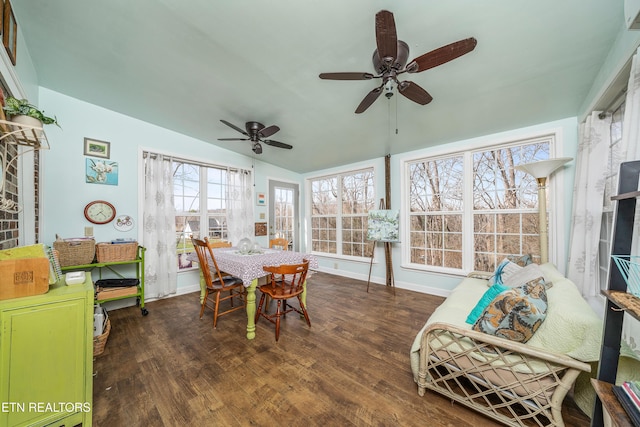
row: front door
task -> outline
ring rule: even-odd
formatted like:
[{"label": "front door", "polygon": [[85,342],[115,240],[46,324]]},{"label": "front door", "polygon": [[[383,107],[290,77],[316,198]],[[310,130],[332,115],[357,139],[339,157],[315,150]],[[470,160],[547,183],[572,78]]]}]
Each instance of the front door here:
[{"label": "front door", "polygon": [[270,180],[269,185],[269,238],[272,239],[277,237],[288,239],[291,250],[298,250],[299,230],[298,211],[299,189],[298,184],[275,181]]}]

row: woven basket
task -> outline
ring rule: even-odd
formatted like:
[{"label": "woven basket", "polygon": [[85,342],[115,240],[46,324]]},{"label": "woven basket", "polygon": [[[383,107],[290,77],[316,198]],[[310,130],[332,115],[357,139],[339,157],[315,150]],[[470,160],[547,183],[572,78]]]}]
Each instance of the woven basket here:
[{"label": "woven basket", "polygon": [[96,257],[98,262],[108,262],[131,261],[136,259],[138,245],[136,241],[131,243],[118,243],[114,244],[110,243],[98,243],[96,246]]},{"label": "woven basket", "polygon": [[103,334],[94,337],[93,344],[93,352],[94,356],[101,355],[104,351],[106,344],[111,328],[111,324],[110,319],[107,318],[105,329]]},{"label": "woven basket", "polygon": [[95,255],[95,241],[92,239],[86,239],[84,240],[58,241],[54,241],[53,245],[55,250],[58,251],[59,257],[59,262],[61,267],[80,265],[84,265],[92,263]]}]

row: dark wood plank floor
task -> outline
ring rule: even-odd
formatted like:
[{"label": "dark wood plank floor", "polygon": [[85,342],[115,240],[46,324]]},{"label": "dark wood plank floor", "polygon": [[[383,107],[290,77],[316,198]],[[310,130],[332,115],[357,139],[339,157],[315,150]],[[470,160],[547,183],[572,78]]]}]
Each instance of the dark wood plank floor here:
[{"label": "dark wood plank floor", "polygon": [[[149,316],[142,317],[139,308],[131,307],[110,312],[112,328],[104,353],[96,358],[94,364],[93,423],[97,426],[259,426],[282,425],[313,426],[496,426],[494,421],[432,392],[419,396],[410,370],[409,350],[415,336],[431,313],[444,299],[397,288],[395,297],[389,287],[374,285],[366,293],[366,282],[316,272],[309,280],[308,303],[312,325],[309,329],[303,320],[292,314],[282,322],[280,341],[275,343],[274,326],[264,319],[259,321],[255,340],[246,340],[246,314],[239,311],[220,317],[216,331],[212,327],[212,312],[207,310],[204,320],[199,320],[199,292],[148,303]],[[589,421],[570,399],[565,399],[564,411],[566,426],[587,426]]]}]

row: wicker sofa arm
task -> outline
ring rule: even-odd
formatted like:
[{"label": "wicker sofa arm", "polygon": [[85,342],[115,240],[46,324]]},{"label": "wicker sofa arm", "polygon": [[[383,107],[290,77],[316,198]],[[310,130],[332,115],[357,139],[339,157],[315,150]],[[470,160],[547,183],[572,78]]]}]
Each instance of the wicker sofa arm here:
[{"label": "wicker sofa arm", "polygon": [[490,279],[493,275],[494,274],[490,272],[478,271],[472,271],[468,273],[466,277],[468,278],[472,278],[486,280]]},{"label": "wicker sofa arm", "polygon": [[590,372],[590,365],[561,354],[552,353],[544,350],[483,333],[443,323],[433,323],[424,330],[421,338],[418,377],[418,392],[422,396],[428,388],[508,425],[523,426],[534,418],[541,425],[564,426],[561,411],[562,402],[581,371]]}]

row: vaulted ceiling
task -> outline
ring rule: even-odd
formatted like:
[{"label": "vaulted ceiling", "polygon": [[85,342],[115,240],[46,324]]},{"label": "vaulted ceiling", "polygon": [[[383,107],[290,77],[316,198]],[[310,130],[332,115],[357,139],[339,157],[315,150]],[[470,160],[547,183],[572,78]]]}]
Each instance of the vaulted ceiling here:
[{"label": "vaulted ceiling", "polygon": [[[278,125],[282,130],[268,138],[294,145],[292,150],[264,146],[261,160],[302,173],[578,115],[593,82],[623,24],[623,2],[595,0],[478,1],[460,0],[323,0],[247,0],[225,1],[114,0],[106,1],[66,0],[13,0],[13,7],[41,86],[253,157],[250,143],[217,140],[242,136],[219,121],[224,119],[241,128],[247,120]],[[434,97],[425,107],[398,95],[379,98],[364,114],[353,113],[366,94],[379,84],[377,80],[349,81],[320,80],[319,73],[349,71],[376,73],[370,60],[376,47],[374,17],[382,8],[394,13],[398,38],[410,45],[409,59],[464,38],[475,37],[479,43],[473,52],[435,68],[402,78],[418,83]]]}]

